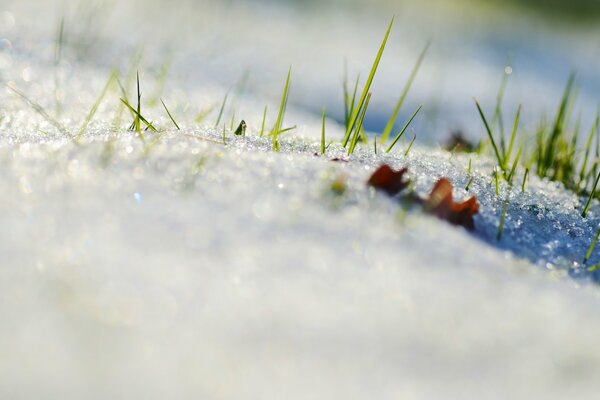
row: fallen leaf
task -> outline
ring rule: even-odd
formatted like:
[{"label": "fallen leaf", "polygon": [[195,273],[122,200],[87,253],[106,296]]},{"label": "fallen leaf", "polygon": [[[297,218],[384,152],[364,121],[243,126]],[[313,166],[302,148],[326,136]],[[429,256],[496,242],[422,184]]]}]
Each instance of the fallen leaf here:
[{"label": "fallen leaf", "polygon": [[439,218],[447,221],[454,225],[462,226],[469,230],[474,230],[475,226],[473,216],[478,213],[479,207],[476,197],[472,197],[463,202],[458,203],[453,200],[452,193],[453,187],[449,180],[445,178],[441,178],[434,186],[429,197],[424,204],[425,210],[435,215]]},{"label": "fallen leaf", "polygon": [[394,196],[407,187],[410,181],[408,180],[404,180],[404,175],[407,171],[407,168],[403,168],[395,172],[389,165],[385,164],[381,166],[372,174],[367,183],[368,185],[380,190],[384,191],[391,196]]}]

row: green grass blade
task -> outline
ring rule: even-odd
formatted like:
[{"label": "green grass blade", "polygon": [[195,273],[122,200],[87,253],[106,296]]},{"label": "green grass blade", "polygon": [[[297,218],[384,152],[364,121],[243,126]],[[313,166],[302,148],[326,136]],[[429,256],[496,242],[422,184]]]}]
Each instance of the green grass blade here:
[{"label": "green grass blade", "polygon": [[100,94],[95,101],[92,107],[86,117],[76,136],[76,140],[80,139],[83,135],[89,124],[95,115],[100,105],[117,77],[117,72],[113,71],[110,76],[108,80],[102,90]]},{"label": "green grass blade", "polygon": [[414,113],[395,138],[392,142],[388,147],[385,153],[389,153],[393,148],[398,141],[404,134],[414,119],[420,111],[424,105],[420,105]]},{"label": "green grass blade", "polygon": [[465,188],[465,191],[469,191],[471,185],[474,179],[474,177],[470,177],[470,178]]},{"label": "green grass blade", "polygon": [[415,141],[417,136],[415,134],[408,147],[404,154],[405,157],[408,156],[409,152],[411,149]]},{"label": "green grass blade", "polygon": [[517,165],[521,156],[522,148],[523,147],[519,147],[517,151],[517,153],[512,165],[510,172],[507,177],[508,184],[512,186],[512,184]]},{"label": "green grass blade", "polygon": [[230,122],[230,128],[228,129],[233,130],[234,123],[236,115],[235,109],[234,108]]},{"label": "green grass blade", "polygon": [[264,109],[263,115],[259,137],[263,138],[265,127],[266,119],[268,108],[266,105]]},{"label": "green grass blade", "polygon": [[321,154],[322,156],[325,152],[325,124],[326,110],[327,109],[323,108],[322,115],[322,121],[321,140]]},{"label": "green grass blade", "polygon": [[592,200],[594,198],[597,186],[600,179],[600,174],[598,174],[589,197],[582,213],[582,217],[585,219]]},{"label": "green grass blade", "polygon": [[365,104],[362,111],[359,119],[348,151],[348,155],[352,155],[358,142],[359,136],[360,138],[363,123],[368,107],[371,97],[371,93],[368,93]]},{"label": "green grass blade", "polygon": [[593,139],[599,126],[600,122],[600,112],[597,112],[595,121],[591,128],[590,133],[587,140],[586,145],[584,157],[580,170],[579,175],[579,180],[577,186],[576,192],[580,194],[581,186],[587,171],[586,172],[590,152],[592,147]]},{"label": "green grass blade", "polygon": [[180,127],[176,121],[162,99],[163,98],[160,98],[160,102],[161,102],[164,108],[170,119],[177,129],[178,130],[180,130]]},{"label": "green grass blade", "polygon": [[526,168],[523,179],[522,184],[522,192],[525,192],[526,183],[529,173],[529,168]]},{"label": "green grass blade", "polygon": [[346,128],[348,128],[349,124],[349,119],[353,112],[355,108],[356,101],[356,97],[358,92],[358,88],[360,80],[360,73],[359,73],[356,78],[352,97],[349,103],[348,112],[348,120],[346,120]]},{"label": "green grass blade", "polygon": [[48,112],[39,104],[31,99],[18,89],[17,87],[7,83],[6,87],[16,94],[35,111],[63,134],[67,135],[69,134],[66,128],[59,122],[48,114]]},{"label": "green grass blade", "polygon": [[506,171],[511,157],[515,139],[519,124],[522,107],[521,104],[519,104],[515,119],[511,136],[508,147],[504,155],[504,170]]},{"label": "green grass blade", "polygon": [[502,157],[500,154],[489,125],[485,116],[478,101],[476,100],[475,99],[475,103],[481,118],[485,126],[486,131],[491,142],[494,150],[495,155],[498,161],[499,166],[503,167],[504,163]]},{"label": "green grass blade", "polygon": [[408,80],[405,85],[400,97],[397,102],[393,111],[381,135],[381,143],[385,143],[389,138],[389,136],[396,122],[397,117],[400,110],[411,87],[416,77],[427,52],[431,42],[428,42],[420,54],[415,65],[412,70]]},{"label": "green grass blade", "polygon": [[220,111],[219,111],[217,119],[215,123],[215,127],[216,129],[219,125],[228,99],[229,94],[229,90],[225,95],[220,107]]},{"label": "green grass blade", "polygon": [[290,82],[292,67],[290,66],[287,76],[282,96],[279,110],[273,133],[272,141],[273,145],[273,150],[279,151],[278,135],[280,134],[281,128],[283,121],[286,107],[288,98],[288,94]]},{"label": "green grass blade", "polygon": [[507,214],[509,205],[509,199],[508,194],[504,204],[497,233],[497,241],[501,241],[503,233]]},{"label": "green grass blade", "polygon": [[367,97],[370,91],[370,88],[381,59],[392,27],[394,22],[394,18],[392,18],[373,64],[370,72],[358,102],[358,106],[352,111],[343,142],[343,146],[346,147],[350,138],[352,131],[355,126],[364,105]]},{"label": "green grass blade", "polygon": [[546,153],[545,151],[543,162],[543,173],[551,167],[555,158],[556,146],[557,139],[564,133],[564,122],[567,117],[567,110],[572,91],[575,78],[575,74],[571,73],[564,91],[555,120],[551,135],[545,147]]},{"label": "green grass blade", "polygon": [[584,265],[588,262],[591,257],[593,251],[600,237],[600,227],[599,227],[592,242],[589,247],[584,259],[583,262]]}]

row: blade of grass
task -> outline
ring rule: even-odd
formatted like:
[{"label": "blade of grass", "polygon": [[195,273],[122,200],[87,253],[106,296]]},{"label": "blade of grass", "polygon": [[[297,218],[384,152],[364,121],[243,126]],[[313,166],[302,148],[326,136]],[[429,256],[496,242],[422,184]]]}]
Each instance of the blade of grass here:
[{"label": "blade of grass", "polygon": [[405,85],[402,92],[388,121],[381,135],[381,143],[385,143],[389,138],[389,136],[396,122],[397,117],[400,110],[411,87],[417,75],[423,61],[432,41],[428,41],[418,58],[417,61],[412,70],[408,80]]},{"label": "blade of grass", "polygon": [[522,184],[522,192],[525,192],[526,183],[528,176],[529,172],[529,168],[526,168],[523,179]]},{"label": "blade of grass", "polygon": [[519,147],[517,151],[517,153],[512,165],[510,172],[506,178],[510,186],[512,186],[513,180],[517,165],[521,156],[522,148],[523,147]]},{"label": "blade of grass", "polygon": [[262,120],[260,133],[259,136],[260,137],[262,138],[264,134],[265,125],[266,121],[266,117],[268,108],[269,107],[265,106]]},{"label": "blade of grass", "polygon": [[595,194],[598,183],[600,179],[600,172],[597,176],[593,186],[592,190],[582,213],[582,218],[586,218],[592,199],[595,197]]},{"label": "blade of grass", "polygon": [[215,123],[215,128],[219,125],[225,108],[229,94],[229,91],[227,91],[221,104],[217,119]]},{"label": "blade of grass", "polygon": [[117,71],[113,71],[109,77],[99,96],[98,96],[87,115],[75,138],[78,141],[83,135],[89,124],[95,115],[100,105],[108,92],[110,88],[117,78]]},{"label": "blade of grass", "polygon": [[404,155],[405,157],[408,156],[409,152],[413,145],[416,139],[416,134],[415,134],[408,147],[407,150],[406,150]]},{"label": "blade of grass", "polygon": [[485,126],[486,131],[491,142],[494,150],[495,155],[498,161],[498,166],[503,166],[504,164],[502,157],[500,154],[489,125],[485,116],[478,101],[475,98],[475,103],[481,118]]},{"label": "blade of grass", "polygon": [[509,197],[507,194],[507,197],[504,203],[500,221],[497,234],[497,241],[501,241],[503,233],[505,224],[505,220],[507,215],[509,204]]},{"label": "blade of grass", "polygon": [[49,115],[43,107],[39,104],[31,99],[18,89],[17,87],[10,84],[8,84],[5,86],[16,94],[27,104],[35,111],[63,134],[69,135],[67,129],[55,119]]},{"label": "blade of grass", "polygon": [[382,56],[395,18],[392,18],[373,64],[370,72],[358,102],[358,107],[353,110],[350,116],[350,118],[343,141],[343,147],[346,147],[350,138],[352,131],[354,128],[365,103],[367,97],[370,92],[370,88]]},{"label": "blade of grass", "polygon": [[358,88],[360,79],[360,73],[359,73],[356,78],[352,97],[349,103],[348,110],[348,112],[349,116],[347,121],[346,122],[346,128],[348,128],[349,124],[349,119],[353,112],[355,108],[356,101],[356,97],[358,92]]},{"label": "blade of grass", "polygon": [[322,115],[322,121],[321,140],[321,155],[324,155],[325,151],[325,124],[326,110],[327,109],[323,108]]},{"label": "blade of grass", "polygon": [[588,262],[591,257],[593,251],[600,237],[600,227],[599,227],[592,242],[589,247],[584,259],[583,262],[584,266]]},{"label": "blade of grass", "polygon": [[577,193],[580,193],[581,189],[581,186],[585,176],[590,153],[592,146],[593,139],[599,127],[600,119],[600,110],[596,115],[595,121],[591,128],[586,144],[585,153],[584,157],[579,174],[579,179],[576,190]]},{"label": "blade of grass", "polygon": [[509,143],[508,148],[504,154],[504,171],[506,171],[511,157],[515,139],[519,124],[520,116],[522,108],[521,104],[519,104],[515,118],[515,119],[511,136]]},{"label": "blade of grass", "polygon": [[474,177],[470,177],[470,178],[465,188],[465,191],[469,191],[471,185],[474,179]]},{"label": "blade of grass", "polygon": [[233,130],[233,127],[236,114],[235,110],[233,110],[232,116],[230,122],[230,130]]},{"label": "blade of grass", "polygon": [[367,96],[366,101],[359,119],[348,151],[348,155],[354,154],[353,153],[358,142],[359,137],[361,134],[362,125],[366,114],[371,97],[371,93],[370,92]]},{"label": "blade of grass", "polygon": [[284,87],[277,119],[273,130],[272,145],[274,151],[279,151],[278,137],[280,133],[283,121],[287,103],[288,97],[292,67],[290,65]]},{"label": "blade of grass", "polygon": [[397,135],[392,142],[388,147],[385,153],[389,153],[393,148],[398,141],[404,134],[414,119],[420,111],[424,105],[420,105],[408,121]]},{"label": "blade of grass", "polygon": [[557,141],[564,131],[564,121],[567,116],[566,114],[575,78],[575,74],[571,73],[564,91],[555,120],[551,135],[545,147],[546,153],[545,151],[543,162],[543,170],[544,174],[552,165],[555,158],[556,146]]},{"label": "blade of grass", "polygon": [[180,127],[176,121],[162,99],[163,98],[160,98],[160,102],[161,102],[164,108],[170,119],[177,129],[178,130],[180,130]]}]

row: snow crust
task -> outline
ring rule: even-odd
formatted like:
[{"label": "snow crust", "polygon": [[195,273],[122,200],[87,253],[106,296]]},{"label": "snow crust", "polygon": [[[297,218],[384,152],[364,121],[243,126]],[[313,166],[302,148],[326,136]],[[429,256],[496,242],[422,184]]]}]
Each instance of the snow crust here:
[{"label": "snow crust", "polygon": [[[145,133],[146,146],[127,127],[131,117],[124,112],[116,130],[113,126],[119,95],[111,91],[79,142],[72,139],[107,78],[109,62],[99,57],[90,61],[70,61],[60,67],[62,116],[58,119],[70,134],[64,135],[8,88],[0,96],[0,312],[0,399],[202,398],[217,399],[365,399],[420,399],[465,398],[473,399],[596,398],[600,388],[599,293],[594,277],[580,264],[600,222],[600,205],[594,202],[585,221],[580,215],[583,201],[556,184],[530,177],[524,193],[520,189],[523,171],[519,168],[514,189],[502,184],[496,196],[490,158],[449,153],[434,146],[415,145],[406,157],[407,140],[388,155],[362,147],[350,158],[334,143],[323,157],[313,155],[319,150],[320,116],[301,105],[289,107],[285,125],[299,123],[298,129],[281,137],[281,153],[271,152],[271,138],[258,136],[264,101],[274,110],[278,101],[251,94],[233,96],[237,118],[248,120],[248,136],[238,137],[213,127],[214,113],[202,125],[192,123],[200,105],[220,102],[228,87],[221,84],[205,85],[181,75],[174,76],[163,97],[184,129],[176,131],[159,107],[143,109],[162,130],[159,134]],[[481,205],[474,234],[447,224],[366,187],[369,174],[384,161],[397,168],[407,166],[416,191],[424,196],[442,175],[453,182],[457,199],[476,195]],[[15,25],[6,31],[10,17],[2,13],[4,44],[2,78],[51,111],[55,98],[51,42],[32,45],[36,30],[27,30],[27,14],[13,11],[28,5],[10,4]],[[510,199],[503,240],[495,240],[506,196]],[[336,121],[327,120],[327,139],[340,138],[343,133]],[[154,90],[150,72],[141,72],[145,98]],[[285,77],[271,70],[267,78],[279,92]],[[332,191],[332,183],[341,179],[347,187],[343,195]],[[100,31],[111,41],[122,38],[118,30]],[[218,6],[208,14],[223,16]],[[597,251],[588,264],[600,262]],[[297,83],[300,93],[312,90]],[[469,192],[463,190],[473,176]],[[224,119],[229,126],[230,107]]]}]

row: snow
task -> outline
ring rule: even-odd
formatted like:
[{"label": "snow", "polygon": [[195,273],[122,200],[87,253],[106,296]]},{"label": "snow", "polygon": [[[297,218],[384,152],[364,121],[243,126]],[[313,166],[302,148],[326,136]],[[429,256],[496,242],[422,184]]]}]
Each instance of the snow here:
[{"label": "snow", "polygon": [[[143,109],[159,127],[169,128],[159,136],[146,132],[146,143],[159,139],[149,150],[126,128],[130,117],[124,114],[119,130],[111,130],[119,95],[111,93],[102,104],[87,133],[78,143],[63,135],[8,89],[1,94],[0,114],[0,274],[0,398],[100,399],[111,398],[397,399],[482,398],[491,399],[562,398],[595,398],[600,388],[597,377],[600,368],[598,288],[579,266],[600,221],[600,206],[595,201],[586,220],[580,218],[582,200],[558,185],[530,176],[525,193],[502,184],[499,198],[494,190],[491,159],[472,156],[472,187],[467,193],[469,155],[453,155],[434,146],[416,144],[405,157],[406,141],[387,156],[362,147],[350,157],[335,143],[319,158],[320,115],[301,103],[291,103],[284,123],[300,125],[281,139],[281,153],[272,153],[270,139],[257,137],[265,102],[273,115],[287,70],[287,59],[256,77],[274,88],[233,96],[238,117],[249,121],[248,137],[235,137],[211,126],[215,114],[199,127],[192,121],[203,105],[220,102],[229,86],[218,80],[209,85],[204,82],[228,62],[240,62],[236,51],[207,67],[192,64],[197,57],[189,48],[167,84],[164,98],[184,129],[176,132],[160,108]],[[482,205],[473,234],[415,210],[404,210],[398,202],[365,186],[371,172],[384,161],[395,167],[407,166],[416,191],[425,195],[439,177],[446,176],[455,184],[455,198],[476,195]],[[33,44],[55,26],[31,28],[44,8],[28,16],[17,3],[7,6],[16,22],[7,35],[12,47],[1,77],[54,112],[54,89],[51,41]],[[65,61],[61,68],[62,124],[75,133],[109,75],[110,54],[128,54],[130,42],[152,30],[129,31],[126,38],[115,28],[102,30],[103,43],[124,39],[117,49],[99,50],[97,58]],[[299,68],[291,92],[321,100],[313,91],[319,86]],[[495,239],[506,194],[511,194],[503,240]],[[141,71],[142,89],[148,98],[155,85],[149,69]],[[283,10],[276,11],[280,26],[301,30]],[[328,119],[327,138],[341,137],[343,128]],[[348,188],[341,196],[330,190],[333,180],[344,179]],[[134,1],[120,6],[119,20],[129,20]],[[209,3],[203,11],[222,18],[225,9]],[[247,8],[242,4],[232,11],[236,16]],[[264,4],[260,10],[278,10],[277,6]],[[373,39],[362,47],[370,55]],[[331,162],[334,157],[348,158],[349,162]],[[297,46],[311,47],[313,38]],[[207,75],[189,73],[196,67]],[[275,36],[275,48],[285,45]],[[258,39],[249,33],[246,44]],[[224,81],[234,73],[222,71]],[[222,39],[224,27],[213,36]],[[120,58],[123,69],[130,58]],[[600,262],[596,252],[590,263]]]}]

